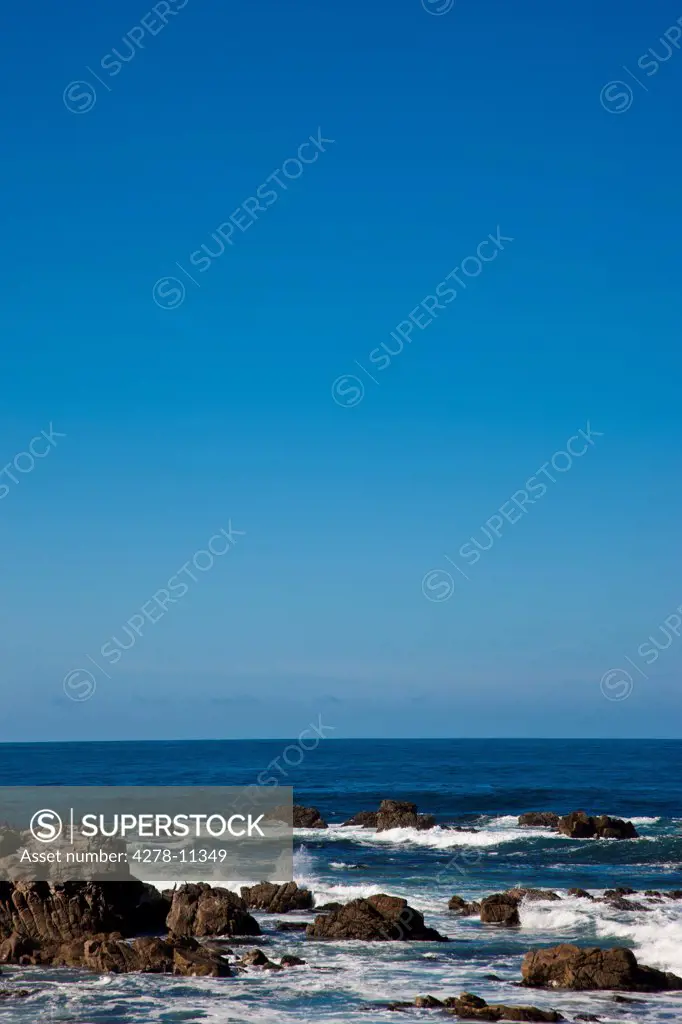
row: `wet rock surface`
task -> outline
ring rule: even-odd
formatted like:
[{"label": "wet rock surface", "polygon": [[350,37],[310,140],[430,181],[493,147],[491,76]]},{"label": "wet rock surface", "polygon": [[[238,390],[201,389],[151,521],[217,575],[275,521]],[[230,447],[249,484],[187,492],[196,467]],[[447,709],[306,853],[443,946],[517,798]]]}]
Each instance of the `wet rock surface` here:
[{"label": "wet rock surface", "polygon": [[328,914],[319,916],[307,928],[307,938],[334,940],[357,939],[368,941],[448,941],[446,937],[425,925],[423,915],[409,906],[406,900],[381,894],[365,899],[357,899]]},{"label": "wet rock surface", "polygon": [[532,951],[525,955],[522,967],[523,984],[530,987],[554,987],[578,990],[595,990],[608,989],[641,992],[654,992],[672,990],[682,990],[682,978],[650,967],[640,966],[631,950],[620,947],[604,949],[598,947],[582,948],[567,943],[558,946]]}]

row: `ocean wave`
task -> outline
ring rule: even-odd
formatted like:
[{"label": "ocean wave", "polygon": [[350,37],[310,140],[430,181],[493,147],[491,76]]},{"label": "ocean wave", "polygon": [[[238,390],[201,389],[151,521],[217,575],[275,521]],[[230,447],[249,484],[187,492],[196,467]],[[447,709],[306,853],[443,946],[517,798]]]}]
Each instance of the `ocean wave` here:
[{"label": "ocean wave", "polygon": [[646,911],[637,910],[634,906],[630,912],[599,902],[577,897],[563,897],[561,903],[550,901],[522,901],[519,910],[522,928],[540,932],[570,933],[565,937],[593,935],[597,939],[619,939],[632,948],[640,963],[682,975],[682,902],[657,903],[638,893],[631,899],[652,908]]},{"label": "ocean wave", "polygon": [[446,849],[465,846],[486,847],[522,840],[549,839],[563,841],[567,838],[557,833],[534,833],[526,829],[505,827],[497,829],[487,828],[474,832],[462,832],[440,826],[425,830],[420,830],[411,827],[391,829],[379,832],[375,829],[356,826],[330,825],[327,830],[309,829],[294,829],[295,837],[321,842],[352,841],[364,845],[403,845],[407,844],[435,849]]}]

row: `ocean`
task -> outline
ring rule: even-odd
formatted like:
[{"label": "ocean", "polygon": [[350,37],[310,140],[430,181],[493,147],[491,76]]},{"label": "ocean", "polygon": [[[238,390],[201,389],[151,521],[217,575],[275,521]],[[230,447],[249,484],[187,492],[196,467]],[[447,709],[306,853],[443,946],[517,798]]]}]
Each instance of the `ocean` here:
[{"label": "ocean", "polygon": [[[428,994],[442,998],[470,990],[491,1002],[526,1003],[561,1011],[569,1021],[579,1014],[597,1014],[601,1022],[682,1022],[682,994],[637,995],[628,1002],[613,1002],[612,994],[518,990],[522,957],[530,949],[565,942],[631,947],[641,963],[682,974],[682,902],[643,902],[651,909],[627,911],[565,895],[571,886],[594,892],[625,885],[637,890],[682,888],[682,741],[479,740],[324,740],[301,757],[283,753],[291,740],[0,745],[0,782],[5,785],[250,785],[266,777],[294,787],[296,803],[317,807],[331,826],[328,830],[295,830],[295,880],[313,890],[318,904],[384,892],[407,898],[451,943],[329,943],[307,941],[300,933],[275,932],[272,918],[256,913],[265,935],[245,948],[259,945],[273,958],[291,952],[307,960],[306,966],[275,973],[256,970],[227,980],[134,975],[102,976],[64,969],[2,967],[1,985],[19,983],[33,993],[26,1001],[0,1002],[0,1023],[25,1024],[47,1021],[69,1024],[227,1024],[231,1022],[361,1024],[395,1021],[397,1015],[378,1004]],[[518,828],[517,815],[528,810],[570,811],[578,809],[632,819],[641,838],[622,841],[571,840],[556,833]],[[454,893],[472,899],[518,885],[552,889],[564,898],[559,902],[543,901],[522,906],[520,929],[502,929],[449,913],[446,903]],[[382,833],[340,824],[357,811],[375,809],[386,796],[408,800],[436,816],[440,826],[428,831],[398,829]],[[405,1020],[441,1020],[439,1013],[414,1010]],[[476,828],[477,832],[457,832],[440,827],[446,823]]]}]

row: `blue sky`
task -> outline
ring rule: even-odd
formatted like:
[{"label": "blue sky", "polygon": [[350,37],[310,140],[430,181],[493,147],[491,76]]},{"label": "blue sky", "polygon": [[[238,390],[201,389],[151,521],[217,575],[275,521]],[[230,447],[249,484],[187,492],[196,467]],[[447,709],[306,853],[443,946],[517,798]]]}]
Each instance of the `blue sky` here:
[{"label": "blue sky", "polygon": [[[682,51],[660,40],[682,14],[673,4],[575,3],[421,0],[227,4],[204,0],[181,3],[53,4],[9,8],[0,74],[6,94],[0,200],[5,227],[1,431],[3,707],[0,740],[294,736],[321,712],[339,736],[680,736],[682,641],[676,637],[650,667],[636,651],[682,603],[680,567],[679,121]],[[510,515],[474,566],[458,552],[506,502],[586,424],[601,435],[522,515]],[[163,605],[152,597],[222,529],[241,532],[228,551]],[[600,685],[603,674],[623,667],[629,683]],[[128,647],[114,664],[100,653],[106,643]],[[483,240],[501,235],[514,240],[479,250]],[[66,437],[31,442],[50,427]]]}]

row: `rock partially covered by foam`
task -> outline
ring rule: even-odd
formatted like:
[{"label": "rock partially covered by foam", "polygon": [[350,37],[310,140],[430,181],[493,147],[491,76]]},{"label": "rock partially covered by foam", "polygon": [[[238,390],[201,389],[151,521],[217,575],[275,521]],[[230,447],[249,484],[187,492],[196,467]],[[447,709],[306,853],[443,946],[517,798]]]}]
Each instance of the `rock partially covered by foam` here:
[{"label": "rock partially covered by foam", "polygon": [[523,984],[530,987],[552,987],[576,990],[613,990],[651,992],[682,989],[682,978],[647,966],[640,966],[630,949],[619,947],[605,949],[597,947],[581,948],[574,945],[564,944],[553,947],[531,951],[526,954],[522,966]]},{"label": "rock partially covered by foam", "polygon": [[381,801],[377,817],[377,831],[383,831],[396,828],[405,828],[409,827],[421,830],[432,828],[436,825],[436,818],[432,815],[417,813],[417,805],[411,802],[386,799]]},{"label": "rock partially covered by foam", "polygon": [[554,812],[527,812],[519,816],[518,821],[519,826],[524,827],[549,827],[555,829],[558,825],[560,816]]}]

